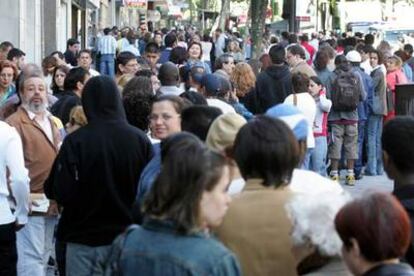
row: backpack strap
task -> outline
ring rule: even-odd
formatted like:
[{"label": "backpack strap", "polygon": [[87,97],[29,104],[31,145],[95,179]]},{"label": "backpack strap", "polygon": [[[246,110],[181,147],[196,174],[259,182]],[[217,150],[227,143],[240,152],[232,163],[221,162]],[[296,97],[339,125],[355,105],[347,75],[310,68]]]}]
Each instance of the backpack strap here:
[{"label": "backpack strap", "polygon": [[114,242],[112,243],[111,248],[106,261],[104,275],[107,276],[117,275],[121,275],[119,266],[119,262],[122,255],[123,249],[125,245],[125,241],[127,237],[131,232],[139,227],[139,225],[135,224],[131,224],[133,225],[128,226],[126,230],[121,234],[115,238]]}]

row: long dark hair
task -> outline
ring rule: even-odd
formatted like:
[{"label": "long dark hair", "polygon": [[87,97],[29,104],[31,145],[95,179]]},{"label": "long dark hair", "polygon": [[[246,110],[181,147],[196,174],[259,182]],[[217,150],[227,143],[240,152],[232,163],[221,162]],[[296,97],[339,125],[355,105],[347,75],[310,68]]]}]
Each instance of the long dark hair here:
[{"label": "long dark hair", "polygon": [[198,230],[200,225],[200,202],[204,191],[210,191],[215,187],[222,176],[224,167],[228,164],[225,157],[208,149],[199,138],[190,133],[182,132],[168,137],[162,142],[161,146],[162,170],[155,181],[152,189],[144,202],[143,211],[147,216],[171,220],[176,224],[178,233],[183,234],[188,234]]}]

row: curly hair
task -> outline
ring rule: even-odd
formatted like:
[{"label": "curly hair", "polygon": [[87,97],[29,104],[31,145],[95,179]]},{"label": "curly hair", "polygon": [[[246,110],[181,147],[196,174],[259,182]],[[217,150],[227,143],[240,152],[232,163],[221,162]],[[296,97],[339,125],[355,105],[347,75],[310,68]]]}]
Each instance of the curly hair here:
[{"label": "curly hair", "polygon": [[150,78],[142,76],[137,77],[133,77],[125,86],[123,90],[123,103],[127,118],[128,122],[132,125],[139,128],[145,132],[148,131],[149,125],[149,121],[148,116],[150,115],[152,104],[155,98],[152,89],[152,84]]},{"label": "curly hair", "polygon": [[248,63],[242,62],[236,64],[235,68],[233,70],[231,77],[231,81],[234,85],[237,91],[237,95],[238,97],[242,97],[246,95],[255,85],[256,79],[256,77],[251,67]]}]

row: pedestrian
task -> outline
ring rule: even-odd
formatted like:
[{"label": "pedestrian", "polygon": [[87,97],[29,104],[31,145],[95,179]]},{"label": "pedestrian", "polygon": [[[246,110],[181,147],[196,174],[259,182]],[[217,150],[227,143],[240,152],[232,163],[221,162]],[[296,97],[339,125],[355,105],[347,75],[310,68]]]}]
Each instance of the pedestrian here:
[{"label": "pedestrian", "polygon": [[101,75],[108,75],[111,77],[115,77],[115,64],[114,59],[115,59],[117,43],[115,39],[111,33],[111,29],[106,27],[103,31],[104,35],[99,39],[98,46],[98,51],[100,55],[100,62],[99,67]]},{"label": "pedestrian", "polygon": [[376,50],[372,50],[370,53],[370,64],[372,68],[371,76],[373,80],[374,91],[371,98],[368,98],[369,113],[367,124],[367,163],[365,171],[365,175],[382,175],[383,173],[381,138],[383,126],[383,117],[387,114],[386,95],[386,85],[385,76],[382,70],[381,66],[383,63],[383,58],[382,53]]},{"label": "pedestrian", "polygon": [[297,44],[293,44],[287,47],[286,57],[286,60],[290,67],[292,74],[301,72],[309,77],[314,76],[316,76],[316,74],[312,67],[306,62],[306,57],[304,48],[301,45]]},{"label": "pedestrian", "polygon": [[71,65],[72,66],[77,66],[77,60],[76,58],[80,49],[80,43],[77,39],[73,38],[71,38],[67,40],[67,48],[64,54],[65,62]]},{"label": "pedestrian", "polygon": [[343,257],[350,271],[355,275],[369,276],[378,275],[414,275],[414,272],[410,266],[399,262],[399,258],[403,257],[410,243],[410,220],[403,207],[394,196],[385,193],[375,192],[356,199],[344,206],[335,217],[335,227],[343,243],[342,252]]},{"label": "pedestrian", "polygon": [[116,60],[116,75],[115,80],[116,78],[116,83],[119,84],[119,81],[123,75],[127,75],[127,74],[131,75],[135,75],[135,74],[139,69],[139,65],[138,63],[135,55],[129,52],[122,52],[117,55]]},{"label": "pedestrian", "polygon": [[[48,197],[56,200],[63,210],[57,229],[57,240],[67,243],[66,254],[66,275],[90,275],[96,263],[106,258],[113,240],[120,233],[132,222],[131,208],[136,190],[136,184],[143,169],[152,156],[152,147],[146,135],[141,131],[127,123],[119,92],[113,79],[107,76],[99,76],[90,79],[86,84],[82,98],[82,103],[88,124],[67,136],[55,161],[51,172],[45,184],[45,191]],[[101,270],[93,273],[102,274]]]},{"label": "pedestrian", "polygon": [[327,124],[328,120],[328,113],[330,112],[332,105],[332,101],[326,98],[326,91],[320,79],[314,76],[310,78],[309,87],[309,91],[311,95],[314,99],[316,103],[317,108],[316,113],[315,120],[313,124],[313,135],[315,139],[315,146],[314,150],[311,155],[310,161],[311,165],[310,167],[313,171],[318,173],[323,176],[327,175],[326,167],[327,159],[326,161],[327,153],[327,144],[328,128]]},{"label": "pedestrian", "polygon": [[[47,265],[53,246],[53,235],[55,226],[57,222],[58,210],[57,204],[52,200],[48,200],[45,196],[45,188],[44,184],[50,172],[53,162],[57,155],[63,139],[63,126],[59,119],[52,116],[47,110],[48,102],[46,84],[41,74],[37,75],[32,74],[30,75],[23,74],[20,79],[19,90],[21,103],[16,112],[9,116],[6,121],[17,130],[22,140],[25,166],[29,170],[31,201],[37,202],[36,205],[32,205],[31,213],[24,228],[17,233],[17,240],[18,262],[17,269],[18,275],[46,275]],[[39,208],[35,208],[37,204]]]},{"label": "pedestrian", "polygon": [[[186,133],[181,133],[168,137],[163,143],[162,149],[163,155],[163,165],[159,176],[144,203],[143,210],[145,214],[143,224],[132,230],[126,235],[122,249],[124,253],[118,262],[118,266],[123,275],[134,275],[138,272],[148,275],[164,275],[167,267],[170,275],[196,274],[209,275],[241,275],[240,266],[234,254],[211,236],[210,231],[211,227],[217,227],[221,223],[232,199],[226,192],[230,178],[230,171],[225,157],[207,149],[199,139],[193,135]],[[160,270],[161,265],[164,269]]]},{"label": "pedestrian", "polygon": [[58,62],[55,57],[50,56],[46,56],[42,61],[42,65],[43,75],[45,79],[47,85],[48,93],[51,94],[52,94],[51,86],[53,78],[53,74],[54,70],[58,64]]},{"label": "pedestrian", "polygon": [[8,52],[7,59],[7,60],[11,61],[16,67],[19,72],[20,73],[23,69],[25,65],[25,58],[26,54],[21,50],[17,48],[13,48]]},{"label": "pedestrian", "polygon": [[16,94],[16,89],[14,84],[12,83],[17,80],[18,72],[17,67],[11,62],[7,60],[5,60],[0,62],[0,106],[1,108],[5,104],[7,100],[15,94]]},{"label": "pedestrian", "polygon": [[414,134],[413,129],[414,121],[411,117],[405,116],[398,116],[391,120],[384,125],[384,130],[381,138],[384,155],[384,167],[388,177],[393,180],[394,184],[393,194],[400,202],[408,214],[411,222],[411,241],[407,251],[402,259],[412,266],[414,265],[414,229],[413,225],[414,219],[414,211],[412,203],[414,196],[414,183],[411,176],[412,165],[414,154],[414,150],[411,144]]},{"label": "pedestrian", "polygon": [[358,158],[358,104],[366,99],[366,95],[359,77],[354,73],[345,56],[340,55],[335,58],[336,68],[333,75],[329,79],[327,83],[327,98],[332,101],[332,109],[328,116],[328,124],[330,125],[333,139],[332,143],[329,145],[328,154],[331,164],[330,178],[335,181],[339,181],[339,162],[342,156],[342,147],[344,147],[344,158],[347,164],[346,185],[355,185],[355,181],[354,166],[355,162]]},{"label": "pedestrian", "polygon": [[159,58],[156,63],[162,64],[168,61],[170,56],[171,50],[176,47],[177,47],[177,37],[175,33],[174,32],[170,32],[170,33],[166,35],[164,39],[165,49],[162,50],[160,56],[159,54]]},{"label": "pedestrian", "polygon": [[232,55],[225,53],[219,57],[215,58],[214,73],[215,74],[225,78],[229,80],[235,65],[234,59]]},{"label": "pedestrian", "polygon": [[[1,193],[0,200],[0,275],[17,275],[17,259],[16,236],[16,231],[21,230],[28,221],[29,205],[29,184],[30,180],[28,175],[28,171],[25,167],[22,142],[17,131],[5,123],[0,121],[0,188],[3,192]],[[12,213],[12,207],[8,199],[10,195],[13,199],[15,205]]]},{"label": "pedestrian", "polygon": [[8,53],[14,46],[11,42],[7,41],[4,41],[0,43],[0,62],[6,60],[7,58]]},{"label": "pedestrian", "polygon": [[358,158],[355,163],[354,170],[355,178],[358,180],[363,177],[363,166],[364,168],[363,155],[364,146],[366,143],[366,123],[368,116],[369,112],[368,107],[368,99],[373,97],[373,93],[374,87],[372,78],[366,73],[364,71],[361,66],[362,58],[358,51],[352,50],[347,53],[346,58],[350,62],[353,72],[358,75],[361,81],[364,92],[366,94],[366,98],[364,101],[360,101],[358,105]]},{"label": "pedestrian", "polygon": [[218,108],[224,113],[222,114],[229,113],[234,113],[236,112],[233,106],[229,104],[230,84],[228,80],[219,76],[215,74],[205,74],[202,80],[203,94],[205,97],[209,106],[213,106]]},{"label": "pedestrian", "polygon": [[88,71],[88,72],[91,77],[98,76],[101,74],[91,67],[92,63],[92,54],[90,50],[86,49],[82,49],[78,54],[77,59],[78,66],[83,68]]},{"label": "pedestrian", "polygon": [[324,51],[322,47],[321,50],[316,53],[313,65],[318,78],[319,78],[325,87],[329,79],[333,73],[328,69],[328,66],[330,62],[330,57],[328,53],[328,51]]},{"label": "pedestrian", "polygon": [[266,112],[266,110],[275,105],[283,102],[288,95],[292,93],[292,89],[291,74],[288,65],[286,65],[286,52],[284,47],[280,46],[274,46],[269,51],[269,55],[273,64],[266,69],[267,70],[261,72],[257,77],[256,86],[256,95],[258,102],[256,113],[260,114]]},{"label": "pedestrian", "polygon": [[243,62],[245,60],[244,55],[241,50],[239,44],[236,40],[230,40],[227,46],[227,53],[232,55],[234,59],[236,64],[239,62]]},{"label": "pedestrian", "polygon": [[187,64],[191,67],[195,65],[203,67],[205,72],[209,74],[210,72],[211,74],[211,69],[208,64],[203,61],[202,60],[203,53],[202,52],[202,47],[201,43],[197,42],[194,42],[190,43],[187,51],[188,53],[188,57]]},{"label": "pedestrian", "polygon": [[173,95],[178,96],[184,92],[186,92],[184,90],[179,87],[178,87],[180,79],[179,73],[179,69],[171,62],[167,62],[160,66],[158,77],[159,81],[160,79],[161,86],[157,92],[158,93],[162,95]]},{"label": "pedestrian", "polygon": [[308,76],[302,73],[294,73],[292,76],[292,83],[293,93],[286,97],[284,103],[290,104],[295,106],[302,112],[306,119],[308,123],[308,131],[306,144],[307,146],[307,152],[304,159],[302,164],[302,168],[309,170],[310,168],[310,159],[315,147],[315,139],[313,135],[313,127],[315,119],[317,107],[314,99],[309,92],[309,86],[310,80]]},{"label": "pedestrian", "polygon": [[293,170],[299,163],[299,148],[292,132],[286,124],[278,120],[265,116],[258,116],[241,128],[236,137],[234,145],[234,157],[246,184],[241,193],[235,198],[230,206],[222,224],[216,230],[218,238],[235,253],[241,264],[243,273],[247,275],[296,275],[296,262],[291,250],[292,246],[290,235],[292,227],[286,212],[285,207],[292,195],[288,187]]},{"label": "pedestrian", "polygon": [[[146,45],[144,53],[144,57],[147,61],[152,71],[156,74],[158,73],[158,68],[157,64],[163,64],[168,61],[168,59],[164,62],[163,63],[159,62],[160,56],[160,50],[156,43],[150,42],[146,44]],[[169,56],[171,52],[169,52],[168,56],[169,58]]]},{"label": "pedestrian", "polygon": [[248,110],[254,114],[257,112],[257,102],[256,95],[254,89],[255,89],[256,77],[250,65],[244,62],[239,62],[241,63],[237,63],[233,71],[230,79],[234,88],[236,95],[240,103],[242,103]]},{"label": "pedestrian", "polygon": [[64,81],[66,77],[69,72],[69,68],[65,65],[59,65],[55,67],[55,68],[52,75],[52,81],[51,86],[52,94],[59,99],[63,95],[64,91]]},{"label": "pedestrian", "polygon": [[56,103],[52,105],[51,110],[52,114],[59,118],[65,126],[69,121],[69,116],[71,111],[74,106],[80,105],[84,87],[90,76],[87,70],[82,67],[75,67],[70,70],[64,81],[64,91],[61,97]]},{"label": "pedestrian", "polygon": [[133,77],[125,86],[122,94],[122,98],[123,104],[128,122],[132,125],[140,129],[149,135],[149,125],[150,121],[149,118],[151,111],[152,104],[155,99],[155,95],[153,93],[153,89],[152,84],[150,78],[142,76],[137,77]]},{"label": "pedestrian", "polygon": [[396,85],[400,84],[404,84],[408,82],[406,77],[402,70],[402,61],[400,57],[394,55],[389,57],[386,61],[386,71],[387,69],[386,77],[387,89],[391,90],[392,95],[392,99],[390,107],[392,106],[392,109],[388,111],[387,115],[385,116],[384,121],[385,122],[395,117],[395,101]]}]

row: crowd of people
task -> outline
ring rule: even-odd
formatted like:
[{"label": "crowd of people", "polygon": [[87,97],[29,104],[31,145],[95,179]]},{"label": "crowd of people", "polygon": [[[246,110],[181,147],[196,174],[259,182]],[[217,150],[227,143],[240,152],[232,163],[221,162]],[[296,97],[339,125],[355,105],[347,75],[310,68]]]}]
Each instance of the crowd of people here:
[{"label": "crowd of people", "polygon": [[[55,51],[43,59],[41,66],[25,62],[25,53],[6,40],[0,46],[0,275],[45,275],[50,268],[60,275],[363,275],[413,275],[414,255],[413,231],[414,167],[414,117],[395,116],[395,93],[398,85],[412,82],[414,66],[413,46],[409,44],[394,52],[385,40],[377,48],[372,34],[335,36],[317,32],[311,35],[283,32],[279,35],[264,35],[262,56],[252,59],[249,40],[235,31],[214,30],[213,37],[203,35],[193,28],[148,31],[145,24],[138,29],[105,28],[97,40],[96,49],[82,49],[75,38],[68,39],[66,52]],[[346,171],[344,184],[352,186],[365,175],[388,175],[394,182],[393,194],[374,191],[352,198],[341,186],[341,170]]]}]

